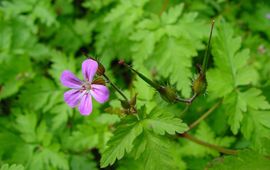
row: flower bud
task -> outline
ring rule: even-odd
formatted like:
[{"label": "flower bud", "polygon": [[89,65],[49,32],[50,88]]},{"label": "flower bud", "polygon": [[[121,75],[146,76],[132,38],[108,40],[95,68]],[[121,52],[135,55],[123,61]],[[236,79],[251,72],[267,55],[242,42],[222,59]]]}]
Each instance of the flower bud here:
[{"label": "flower bud", "polygon": [[205,92],[207,85],[206,78],[205,80],[205,75],[202,73],[200,73],[198,77],[194,80],[192,88],[193,89],[193,93],[198,94],[196,95],[200,95],[200,94]]},{"label": "flower bud", "polygon": [[174,103],[177,102],[178,96],[177,91],[171,87],[167,87],[161,86],[158,90],[158,91],[163,99],[168,102],[170,103]]},{"label": "flower bud", "polygon": [[101,76],[104,75],[105,71],[105,69],[103,65],[99,62],[98,63],[97,75]]},{"label": "flower bud", "polygon": [[130,107],[130,103],[128,101],[124,100],[120,100],[121,104],[121,106],[125,109],[129,109]]},{"label": "flower bud", "polygon": [[121,104],[122,107],[129,113],[135,113],[137,112],[136,107],[135,108],[136,102],[137,94],[135,94],[134,97],[132,97],[130,101],[124,100],[120,100]]},{"label": "flower bud", "polygon": [[133,96],[129,102],[131,106],[135,106],[136,105],[137,93],[134,95],[134,98]]},{"label": "flower bud", "polygon": [[92,83],[94,84],[98,84],[106,86],[106,83],[104,79],[100,77],[96,78]]}]

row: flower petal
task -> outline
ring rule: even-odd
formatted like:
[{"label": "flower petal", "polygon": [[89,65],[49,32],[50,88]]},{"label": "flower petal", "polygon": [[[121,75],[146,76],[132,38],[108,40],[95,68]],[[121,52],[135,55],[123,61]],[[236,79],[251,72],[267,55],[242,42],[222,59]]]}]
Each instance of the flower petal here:
[{"label": "flower petal", "polygon": [[89,59],[85,60],[82,64],[82,73],[85,79],[86,80],[90,82],[92,82],[94,75],[95,75],[98,68],[98,64],[95,60]]},{"label": "flower petal", "polygon": [[63,71],[60,79],[62,84],[67,87],[72,88],[74,88],[79,89],[81,87],[82,81],[77,78],[73,73],[67,70],[66,70],[64,71]]},{"label": "flower petal", "polygon": [[90,92],[91,94],[95,99],[97,101],[100,103],[102,103],[106,102],[109,98],[109,91],[107,87],[103,85],[95,84],[93,84],[92,83]]},{"label": "flower petal", "polygon": [[81,100],[79,107],[78,107],[81,114],[84,115],[89,115],[92,111],[92,98],[90,94],[89,93],[85,93],[87,94],[84,94]]},{"label": "flower petal", "polygon": [[78,90],[73,89],[71,90],[70,90],[64,93],[64,99],[67,104],[71,107],[73,108],[74,107],[78,105],[80,101],[82,94],[83,93]]}]

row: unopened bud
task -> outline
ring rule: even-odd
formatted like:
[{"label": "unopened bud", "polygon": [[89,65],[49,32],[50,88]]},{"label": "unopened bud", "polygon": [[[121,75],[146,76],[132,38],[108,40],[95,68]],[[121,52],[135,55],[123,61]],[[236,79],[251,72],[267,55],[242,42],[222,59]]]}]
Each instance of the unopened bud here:
[{"label": "unopened bud", "polygon": [[105,71],[105,69],[103,65],[99,62],[98,61],[98,65],[97,74],[100,76],[104,75]]},{"label": "unopened bud", "polygon": [[170,87],[166,87],[162,86],[158,89],[158,91],[163,99],[168,102],[170,103],[174,103],[177,102],[178,97],[178,93],[177,92],[174,88]]},{"label": "unopened bud", "polygon": [[96,84],[104,85],[105,87],[106,83],[105,80],[103,78],[99,77],[96,79],[91,83]]},{"label": "unopened bud", "polygon": [[200,94],[205,92],[207,85],[206,78],[205,80],[205,75],[202,73],[200,73],[198,77],[194,80],[192,88],[193,89],[193,93],[198,94],[196,95],[200,95]]},{"label": "unopened bud", "polygon": [[121,106],[125,109],[129,109],[135,107],[137,98],[137,92],[129,101],[125,100],[120,100],[121,104]]},{"label": "unopened bud", "polygon": [[131,106],[135,106],[136,104],[137,92],[134,96],[134,98],[133,96],[129,102]]},{"label": "unopened bud", "polygon": [[132,97],[130,101],[124,100],[120,100],[121,104],[122,107],[129,113],[135,113],[137,112],[136,107],[135,108],[136,102],[137,94],[135,94],[134,97]]},{"label": "unopened bud", "polygon": [[120,100],[121,104],[121,106],[125,109],[129,109],[130,107],[130,103],[128,101],[124,100]]}]

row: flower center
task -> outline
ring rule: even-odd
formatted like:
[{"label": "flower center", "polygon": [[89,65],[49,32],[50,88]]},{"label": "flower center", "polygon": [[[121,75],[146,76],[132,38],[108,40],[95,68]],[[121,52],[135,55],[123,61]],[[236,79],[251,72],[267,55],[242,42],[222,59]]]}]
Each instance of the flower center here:
[{"label": "flower center", "polygon": [[83,82],[82,89],[85,90],[91,90],[91,83],[89,82],[85,82],[84,84]]}]

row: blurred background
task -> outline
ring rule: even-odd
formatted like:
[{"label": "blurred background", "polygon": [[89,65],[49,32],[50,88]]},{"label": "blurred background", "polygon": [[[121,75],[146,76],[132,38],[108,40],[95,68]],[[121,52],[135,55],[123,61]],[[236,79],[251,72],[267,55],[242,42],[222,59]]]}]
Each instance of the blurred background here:
[{"label": "blurred background", "polygon": [[[250,64],[258,71],[259,77],[256,85],[261,88],[268,101],[270,100],[270,1],[240,0],[196,0],[190,1],[182,0],[0,0],[0,167],[5,164],[19,164],[18,169],[40,170],[67,169],[78,170],[99,169],[100,154],[112,134],[113,124],[119,121],[120,104],[115,93],[111,91],[110,101],[102,106],[94,101],[94,110],[91,116],[85,117],[80,115],[77,109],[71,109],[63,102],[63,94],[67,89],[61,85],[59,79],[62,71],[68,69],[75,73],[81,78],[81,63],[86,58],[82,53],[87,53],[100,61],[105,67],[109,76],[128,96],[141,91],[142,104],[152,99],[155,94],[150,88],[141,81],[135,79],[131,72],[117,64],[118,59],[123,59],[151,78],[173,83],[182,82],[176,86],[183,96],[188,97],[191,91],[190,85],[192,76],[195,72],[194,63],[201,62],[208,36],[212,19],[216,18],[217,22],[224,20],[231,24],[235,35],[241,36],[243,48],[250,48]],[[204,153],[203,158],[184,158],[180,164],[181,169],[202,169],[212,157]],[[124,162],[105,169],[128,169],[133,164]],[[202,106],[202,101],[198,101],[192,111],[200,111],[210,105]],[[170,36],[181,37],[176,41],[171,41]],[[176,63],[180,57],[180,62],[184,62],[185,68]],[[165,25],[173,25],[164,29],[158,29]],[[176,106],[178,110],[183,110],[184,106]],[[187,121],[193,120],[193,117],[186,117]],[[214,132],[221,133],[222,127]],[[148,105],[158,105],[155,101]],[[210,68],[212,64],[214,59],[210,59]]]}]

